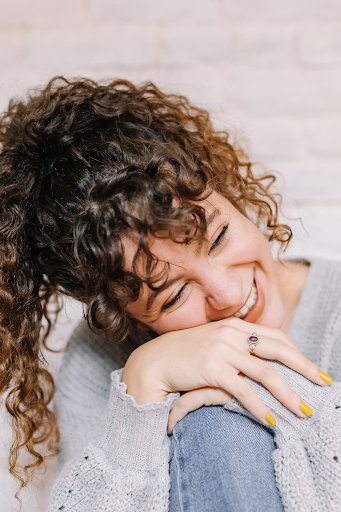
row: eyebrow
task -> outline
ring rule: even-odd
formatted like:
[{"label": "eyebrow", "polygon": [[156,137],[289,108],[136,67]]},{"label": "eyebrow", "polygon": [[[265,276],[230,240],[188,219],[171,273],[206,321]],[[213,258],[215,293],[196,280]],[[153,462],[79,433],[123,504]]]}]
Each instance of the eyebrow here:
[{"label": "eyebrow", "polygon": [[[166,282],[160,289],[152,291],[148,297],[145,310],[147,312],[149,312],[157,297],[160,293],[167,289],[173,284],[182,278],[184,274],[180,274]],[[207,228],[209,228],[214,221],[221,213],[220,209],[217,208],[207,216],[206,220]],[[199,241],[195,252],[197,256],[200,254],[202,247],[203,242]]]}]

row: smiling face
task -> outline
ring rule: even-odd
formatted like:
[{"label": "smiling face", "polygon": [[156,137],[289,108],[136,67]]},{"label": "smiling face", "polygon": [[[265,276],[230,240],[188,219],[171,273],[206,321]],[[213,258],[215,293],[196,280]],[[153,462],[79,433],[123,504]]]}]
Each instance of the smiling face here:
[{"label": "smiling face", "polygon": [[[258,318],[252,318],[251,322],[278,328],[283,324],[284,308],[278,282],[278,263],[274,261],[269,243],[261,231],[235,208],[230,202],[217,192],[213,192],[207,200],[197,203],[206,209],[206,217],[212,219],[207,231],[207,241],[198,251],[198,244],[192,243],[187,245],[177,244],[169,239],[151,238],[150,249],[159,260],[156,271],[161,271],[166,261],[170,263],[167,281],[168,286],[155,296],[150,288],[144,283],[139,299],[135,302],[128,304],[127,309],[135,318],[159,334],[192,327],[226,318],[236,313],[247,301],[255,278],[258,285],[258,294],[262,294],[265,305],[261,310]],[[128,268],[130,267],[136,248],[131,239],[124,242]],[[154,284],[158,286],[163,280]]]}]

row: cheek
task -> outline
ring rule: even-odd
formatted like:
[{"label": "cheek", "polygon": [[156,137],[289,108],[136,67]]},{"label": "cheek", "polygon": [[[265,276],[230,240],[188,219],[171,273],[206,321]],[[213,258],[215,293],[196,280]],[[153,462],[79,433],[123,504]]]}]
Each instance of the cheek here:
[{"label": "cheek", "polygon": [[206,313],[203,300],[201,303],[192,303],[186,307],[180,307],[179,310],[172,313],[160,320],[157,330],[158,334],[163,334],[170,331],[185,329],[208,323],[207,321]]},{"label": "cheek", "polygon": [[226,248],[227,250],[226,254],[229,260],[240,263],[261,260],[267,251],[270,251],[270,246],[267,240],[259,228],[246,218],[241,216],[238,223],[234,228]]}]

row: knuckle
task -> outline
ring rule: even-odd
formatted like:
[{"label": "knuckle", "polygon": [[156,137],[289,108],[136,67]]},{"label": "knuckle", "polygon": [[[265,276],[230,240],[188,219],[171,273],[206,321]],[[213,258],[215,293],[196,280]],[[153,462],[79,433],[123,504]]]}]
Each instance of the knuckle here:
[{"label": "knuckle", "polygon": [[205,391],[207,392],[203,393],[203,405],[208,406],[212,405],[214,401],[214,393],[213,393],[209,391]]},{"label": "knuckle", "polygon": [[274,337],[275,337],[282,340],[288,337],[286,335],[285,333],[282,329],[278,328],[273,328]]},{"label": "knuckle", "polygon": [[283,354],[287,348],[288,346],[284,341],[277,339],[272,342],[272,345],[274,353],[274,358],[278,360],[279,359],[283,356]]},{"label": "knuckle", "polygon": [[268,388],[271,393],[278,399],[282,401],[286,404],[291,404],[295,402],[297,398],[297,394],[284,379],[273,384]]},{"label": "knuckle", "polygon": [[303,356],[304,357],[303,362],[304,370],[308,375],[316,373],[317,370],[318,372],[318,367],[311,361]]},{"label": "knuckle", "polygon": [[285,342],[289,344],[293,343],[292,342],[292,340],[288,337],[286,333],[282,332],[282,336],[281,339]]},{"label": "knuckle", "polygon": [[293,404],[297,399],[299,395],[291,388],[289,387],[286,394],[286,398],[287,402]]},{"label": "knuckle", "polygon": [[253,392],[252,388],[248,384],[243,381],[242,382],[242,383],[238,385],[238,390],[234,393],[233,393],[238,399],[241,402],[249,401],[252,396]]},{"label": "knuckle", "polygon": [[226,342],[232,335],[235,331],[235,330],[232,325],[224,325],[226,324],[219,326],[218,331],[220,340]]},{"label": "knuckle", "polygon": [[224,320],[224,323],[226,327],[236,327],[234,328],[240,327],[240,322],[242,321],[238,318],[233,316],[230,316]]}]

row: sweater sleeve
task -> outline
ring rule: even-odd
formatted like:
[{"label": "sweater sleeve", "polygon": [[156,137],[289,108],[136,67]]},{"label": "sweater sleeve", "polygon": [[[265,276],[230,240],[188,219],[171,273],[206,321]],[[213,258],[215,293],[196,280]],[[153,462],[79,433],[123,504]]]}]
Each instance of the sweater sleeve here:
[{"label": "sweater sleeve", "polygon": [[165,402],[153,402],[138,406],[134,399],[126,393],[126,384],[121,382],[122,368],[111,373],[111,387],[105,427],[102,434],[88,444],[81,454],[66,465],[52,489],[48,512],[64,511],[83,512],[93,511],[104,512],[118,510],[122,512],[164,512],[168,511],[168,505],[170,482],[168,463],[169,449],[169,439],[166,431],[169,412],[179,397],[180,393],[170,393]]},{"label": "sweater sleeve", "polygon": [[[273,432],[277,448],[272,455],[276,476],[276,482],[286,512],[336,512],[340,510],[341,476],[341,382],[333,381],[330,385],[321,387],[277,361],[267,361],[282,375],[289,384],[313,410],[313,414],[305,418],[300,418],[290,411],[280,402],[263,386],[248,377],[243,379],[254,388],[257,394],[269,408],[277,422],[274,426],[267,426]],[[229,410],[244,414],[258,421],[237,399],[233,398],[225,407]]]}]

